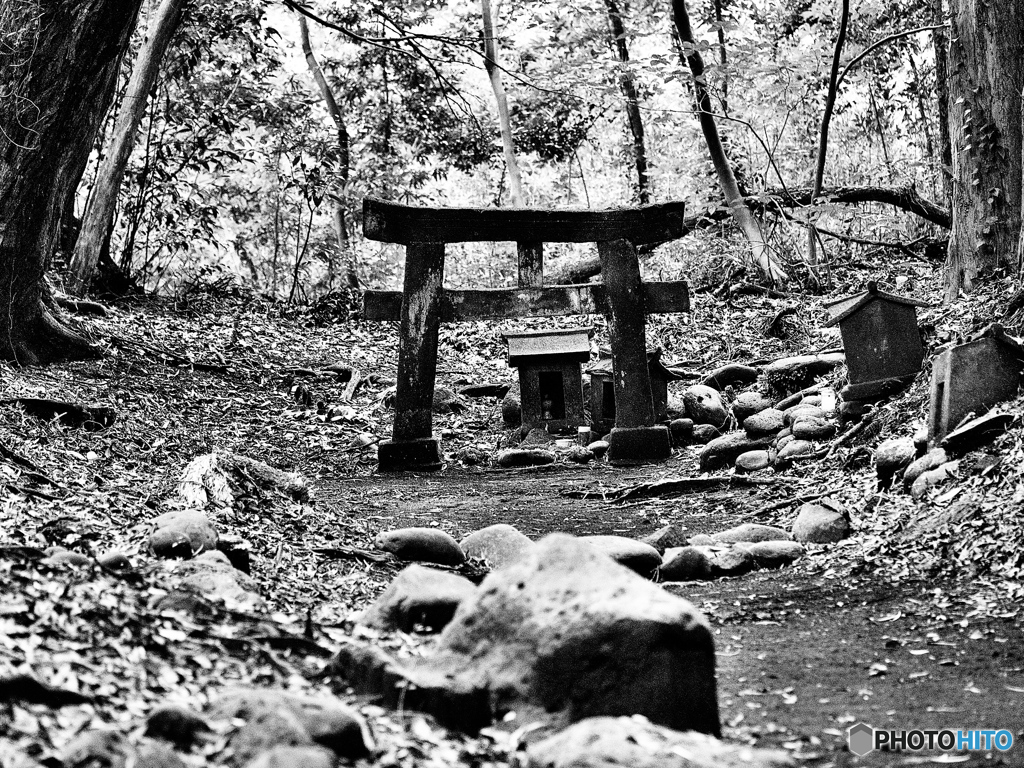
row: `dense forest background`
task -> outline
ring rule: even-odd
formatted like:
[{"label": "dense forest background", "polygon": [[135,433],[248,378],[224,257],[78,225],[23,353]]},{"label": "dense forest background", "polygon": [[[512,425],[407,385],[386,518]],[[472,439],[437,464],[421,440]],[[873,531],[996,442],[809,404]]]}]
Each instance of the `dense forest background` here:
[{"label": "dense forest background", "polygon": [[[306,302],[352,286],[397,287],[401,269],[400,250],[361,238],[361,199],[372,196],[416,204],[480,206],[509,204],[510,187],[482,45],[481,8],[478,3],[315,2],[301,8],[244,1],[181,3],[180,19],[151,89],[119,192],[107,249],[111,260],[147,290],[174,295],[204,282],[231,285],[290,302]],[[586,1],[568,11],[544,2],[501,3],[495,10],[501,71],[526,205],[603,207],[685,199],[693,216],[709,215],[699,237],[662,246],[647,267],[664,280],[719,271],[739,248],[722,222],[723,196],[694,108],[692,77],[668,2]],[[689,11],[721,138],[742,192],[765,200],[765,239],[788,273],[806,259],[808,220],[839,236],[820,240],[825,266],[871,241],[921,244],[945,234],[931,223],[879,205],[857,208],[829,202],[782,208],[764,193],[811,187],[841,17],[836,2],[715,1],[690,3]],[[912,187],[943,207],[950,180],[948,135],[940,120],[944,85],[934,52],[946,42],[937,2],[870,0],[854,4],[844,34],[843,64],[892,35],[852,67],[835,92],[825,186]],[[450,259],[447,279],[454,284],[496,287],[513,283],[512,249],[474,246]],[[74,201],[74,216],[84,215],[103,156],[114,138],[115,104]],[[309,48],[337,105],[333,117],[301,48],[300,21],[307,20]],[[160,20],[157,2],[143,8],[128,63]],[[637,161],[638,128],[646,164]]]}]

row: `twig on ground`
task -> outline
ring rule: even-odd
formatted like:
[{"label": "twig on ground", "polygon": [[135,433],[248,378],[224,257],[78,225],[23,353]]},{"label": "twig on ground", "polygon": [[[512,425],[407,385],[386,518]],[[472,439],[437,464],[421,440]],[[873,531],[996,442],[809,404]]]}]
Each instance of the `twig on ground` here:
[{"label": "twig on ground", "polygon": [[187,365],[201,371],[223,373],[229,370],[228,364],[198,362],[187,356],[164,348],[155,347],[136,340],[110,335],[109,339],[116,344],[127,346],[133,345],[151,355],[165,359],[174,365]]},{"label": "twig on ground", "polygon": [[719,475],[721,476],[675,478],[623,487],[606,491],[563,491],[562,495],[567,497],[586,500],[591,499],[606,501],[624,501],[630,499],[663,496],[710,489],[725,485],[746,486],[758,486],[771,485],[778,482],[778,478],[761,478],[736,475]]},{"label": "twig on ground", "polygon": [[842,489],[837,487],[814,493],[800,495],[768,504],[745,516],[746,519],[756,518],[777,510],[799,503],[804,503],[828,496]]}]

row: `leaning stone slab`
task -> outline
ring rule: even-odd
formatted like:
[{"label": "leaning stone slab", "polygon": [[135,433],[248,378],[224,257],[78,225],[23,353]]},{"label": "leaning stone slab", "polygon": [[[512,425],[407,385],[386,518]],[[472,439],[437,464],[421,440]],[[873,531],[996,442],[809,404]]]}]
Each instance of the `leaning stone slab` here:
[{"label": "leaning stone slab", "polygon": [[732,528],[712,534],[711,538],[717,542],[731,543],[742,542],[747,542],[751,543],[765,541],[792,540],[791,534],[778,527],[752,523],[743,523]]},{"label": "leaning stone slab", "polygon": [[473,598],[462,605],[439,638],[433,655],[399,663],[376,647],[346,643],[328,670],[359,692],[379,695],[386,701],[429,712],[446,725],[474,731],[513,710],[523,722],[532,717],[563,723],[598,715],[639,714],[666,726],[716,734],[719,730],[713,642],[709,626],[692,604],[635,575],[584,541],[562,534],[553,534],[538,542],[523,560],[488,575]]},{"label": "leaning stone slab", "polygon": [[491,569],[501,568],[521,559],[534,543],[512,525],[502,523],[489,526],[469,534],[458,544],[466,556],[485,560]]},{"label": "leaning stone slab", "polygon": [[661,554],[652,546],[643,542],[623,536],[606,535],[581,536],[581,540],[594,546],[617,562],[642,576],[648,578],[652,577],[662,563]]},{"label": "leaning stone slab", "polygon": [[197,509],[172,510],[159,516],[152,521],[152,531],[149,537],[149,548],[156,557],[186,559],[203,552],[216,549],[218,538],[217,531],[203,511]]},{"label": "leaning stone slab", "polygon": [[364,613],[360,621],[363,625],[377,629],[410,632],[419,626],[431,631],[440,631],[451,619],[459,605],[475,593],[476,586],[463,576],[414,564],[403,569],[383,593]]},{"label": "leaning stone slab", "polygon": [[354,710],[331,698],[307,696],[279,690],[238,688],[225,690],[212,704],[207,713],[211,720],[242,720],[246,724],[231,734],[229,743],[235,753],[236,764],[244,765],[264,752],[277,746],[309,746],[317,744],[330,750],[340,758],[357,759],[369,755],[374,747],[373,739],[363,718]]},{"label": "leaning stone slab", "polygon": [[741,432],[733,432],[708,442],[699,454],[699,467],[701,471],[707,471],[733,465],[736,459],[743,453],[754,450],[767,448],[771,442],[770,438],[751,439]]},{"label": "leaning stone slab", "polygon": [[683,732],[659,726],[642,717],[593,717],[581,721],[552,736],[528,746],[526,758],[526,768],[791,768],[796,765],[792,758],[782,751],[756,749],[746,745],[726,743],[707,735],[691,731]]},{"label": "leaning stone slab", "polygon": [[393,554],[400,559],[410,561],[430,562],[442,565],[457,566],[465,562],[465,554],[453,537],[441,530],[433,528],[411,527],[379,533],[374,542],[376,548]]},{"label": "leaning stone slab", "polygon": [[829,499],[824,499],[819,502],[808,502],[801,506],[792,527],[793,538],[798,542],[817,543],[835,543],[850,535],[850,524],[844,508],[839,504]]}]

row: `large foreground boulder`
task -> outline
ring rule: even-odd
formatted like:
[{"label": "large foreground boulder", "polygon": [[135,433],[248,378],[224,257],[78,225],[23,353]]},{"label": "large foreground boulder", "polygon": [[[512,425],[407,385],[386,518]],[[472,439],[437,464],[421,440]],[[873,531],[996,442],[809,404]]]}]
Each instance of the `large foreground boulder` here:
[{"label": "large foreground boulder", "polygon": [[582,540],[555,533],[538,542],[521,561],[489,574],[473,597],[462,604],[440,637],[433,655],[399,663],[377,648],[350,643],[342,647],[329,671],[360,693],[377,694],[387,703],[428,711],[445,724],[469,730],[477,729],[513,710],[522,723],[529,717],[566,722],[601,715],[640,715],[672,728],[716,734],[720,733],[712,637],[708,624],[694,606],[638,576]]},{"label": "large foreground boulder", "polygon": [[527,751],[527,768],[672,768],[781,768],[795,765],[794,760],[781,751],[755,749],[746,745],[729,744],[707,735],[691,732],[681,732],[658,726],[640,717],[595,717],[581,721],[558,733],[530,746]]}]

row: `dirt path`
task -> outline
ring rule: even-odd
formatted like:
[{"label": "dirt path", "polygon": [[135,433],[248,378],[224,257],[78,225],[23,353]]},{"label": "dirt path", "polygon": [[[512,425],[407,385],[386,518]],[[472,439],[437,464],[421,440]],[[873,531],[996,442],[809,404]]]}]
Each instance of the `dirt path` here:
[{"label": "dirt path", "polygon": [[[957,755],[956,764],[1024,766],[1024,635],[1016,621],[974,617],[968,586],[902,579],[897,583],[878,583],[871,574],[843,575],[812,554],[792,568],[709,583],[688,583],[677,590],[704,610],[717,636],[720,708],[726,738],[789,749],[804,766],[889,766],[942,764],[938,753],[874,753],[858,758],[846,750],[846,729],[860,720],[876,727],[907,729],[975,728],[1011,730],[1017,743],[1011,751]],[[619,505],[565,497],[564,490],[595,490],[693,473],[687,461],[677,461],[657,467],[621,471],[602,465],[513,471],[447,471],[436,475],[339,478],[322,488],[325,503],[364,517],[378,530],[407,525],[439,526],[457,537],[492,523],[508,522],[534,538],[553,532],[642,536],[669,522],[683,524],[692,534],[713,532],[737,524],[768,503],[803,491],[785,480],[771,487],[733,488]]]}]

